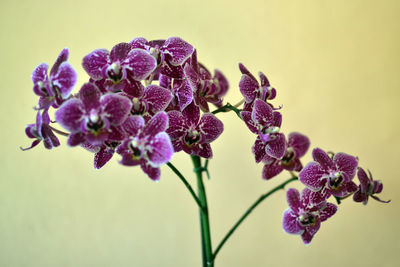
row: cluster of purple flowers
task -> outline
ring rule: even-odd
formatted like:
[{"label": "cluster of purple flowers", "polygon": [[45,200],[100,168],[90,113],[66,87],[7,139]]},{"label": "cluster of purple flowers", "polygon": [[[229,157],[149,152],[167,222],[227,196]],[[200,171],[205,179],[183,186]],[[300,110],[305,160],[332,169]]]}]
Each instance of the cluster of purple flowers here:
[{"label": "cluster of purple flowers", "polygon": [[[282,116],[278,108],[271,103],[277,94],[265,75],[259,72],[259,82],[244,65],[238,64],[242,76],[238,86],[245,100],[242,110],[228,104],[223,107],[223,99],[229,88],[228,79],[217,69],[213,74],[197,60],[197,52],[192,45],[177,37],[172,37],[165,40],[148,41],[143,38],[136,38],[128,43],[119,43],[110,50],[98,49],[85,56],[81,65],[90,77],[75,95],[71,94],[77,79],[76,73],[68,62],[69,50],[63,49],[49,73],[47,64],[41,64],[32,72],[33,92],[38,96],[36,123],[26,126],[26,135],[33,140],[31,146],[23,150],[31,149],[43,141],[45,148],[50,149],[61,145],[55,133],[66,135],[68,146],[80,146],[94,153],[94,167],[98,169],[104,166],[113,156],[115,152],[121,156],[120,163],[126,166],[139,166],[153,180],[160,179],[160,166],[169,162],[175,152],[181,151],[207,159],[213,156],[210,143],[217,139],[223,131],[223,124],[210,110],[209,103],[213,104],[217,111],[226,111],[226,106],[233,108],[256,137],[252,150],[256,163],[263,163],[262,178],[268,180],[285,170],[298,173],[299,180],[307,187],[300,193],[294,188],[287,191],[288,210],[283,214],[283,228],[288,233],[301,235],[303,242],[309,244],[323,222],[337,212],[337,206],[326,201],[332,195],[339,201],[353,195],[353,201],[367,203],[369,197],[382,202],[376,195],[383,190],[382,182],[376,181],[361,168],[356,157],[344,153],[330,154],[316,147],[312,152],[313,160],[304,167],[300,160],[310,148],[310,138],[295,131],[286,136],[281,132]],[[61,132],[50,125],[56,122],[69,132]],[[55,121],[50,120],[49,109],[55,108]],[[357,172],[360,185],[353,181]]]},{"label": "cluster of purple flowers", "polygon": [[[251,132],[257,135],[252,150],[257,163],[263,162],[262,178],[269,180],[285,170],[292,172],[299,172],[298,176],[300,180],[306,187],[301,194],[294,188],[287,190],[287,200],[290,208],[284,212],[283,221],[283,228],[288,233],[301,235],[303,242],[308,245],[320,227],[320,223],[326,220],[336,213],[337,206],[326,201],[332,194],[339,201],[352,195],[354,200],[366,204],[369,196],[381,202],[385,202],[374,195],[382,191],[382,183],[372,180],[372,174],[368,177],[364,170],[358,166],[357,158],[344,153],[332,154],[332,158],[325,152],[319,148],[315,148],[312,153],[314,161],[309,163],[303,168],[300,158],[305,155],[310,145],[308,137],[297,132],[290,133],[286,141],[285,135],[280,130],[282,118],[279,108],[274,107],[270,101],[276,97],[276,89],[271,86],[267,78],[263,73],[259,72],[260,84],[244,65],[239,64],[239,68],[242,74],[239,87],[245,101],[243,110],[239,114]],[[358,187],[353,181],[358,168],[359,183]]]},{"label": "cluster of purple flowers", "polygon": [[197,62],[197,54],[192,45],[177,37],[172,37],[165,40],[148,41],[143,38],[136,38],[128,43],[119,43],[109,51],[105,49],[94,50],[83,58],[82,65],[89,76],[89,81],[82,86],[76,95],[70,94],[76,83],[76,73],[68,62],[68,49],[62,51],[48,75],[48,64],[40,64],[33,72],[34,93],[40,96],[36,123],[27,126],[26,131],[27,137],[35,139],[29,149],[43,141],[46,148],[50,149],[60,144],[54,133],[55,129],[50,124],[49,107],[55,108],[55,121],[68,131],[68,146],[81,146],[94,153],[94,168],[101,168],[110,160],[115,152],[122,156],[120,163],[127,166],[140,165],[142,169],[152,180],[160,179],[160,166],[168,162],[174,153],[183,150],[187,153],[209,159],[213,156],[210,143],[219,137],[223,130],[223,124],[216,116],[209,112],[208,102],[218,107],[222,106],[222,99],[229,87],[228,81],[222,73],[216,70],[214,76],[201,64]]},{"label": "cluster of purple flowers", "polygon": [[307,136],[297,132],[290,133],[287,140],[285,136],[280,129],[282,121],[282,116],[278,108],[274,107],[270,101],[276,97],[276,89],[271,86],[267,78],[263,73],[259,72],[260,84],[257,80],[248,70],[244,65],[239,64],[239,68],[242,74],[239,84],[239,88],[245,100],[244,107],[240,114],[243,120],[251,132],[257,135],[255,142],[252,149],[257,163],[263,162],[264,166],[262,173],[262,177],[267,180],[273,178],[284,170],[291,171],[300,171],[303,167],[299,159],[306,153],[310,146],[310,142]]},{"label": "cluster of purple flowers", "polygon": [[[386,203],[391,201],[381,201],[375,194],[380,193],[384,187],[380,181],[373,181],[371,173],[369,178],[362,167],[358,167],[358,158],[344,153],[329,154],[319,148],[315,148],[312,153],[313,161],[308,163],[299,173],[299,179],[306,187],[301,194],[295,189],[291,189],[287,191],[287,200],[290,208],[284,212],[283,219],[283,228],[287,233],[294,234],[299,234],[305,244],[309,244],[320,227],[320,223],[326,220],[336,213],[337,205],[327,202],[329,196],[334,196],[338,202],[353,195],[353,201],[367,203],[369,196],[381,202]],[[356,171],[360,184],[358,185],[353,181],[356,174]]]}]

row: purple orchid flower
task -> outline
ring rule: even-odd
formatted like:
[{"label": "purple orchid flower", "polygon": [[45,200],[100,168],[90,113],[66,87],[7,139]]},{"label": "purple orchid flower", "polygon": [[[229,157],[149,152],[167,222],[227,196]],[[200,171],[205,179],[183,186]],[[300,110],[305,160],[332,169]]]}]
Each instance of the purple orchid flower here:
[{"label": "purple orchid flower", "polygon": [[129,99],[123,96],[115,94],[110,94],[102,95],[98,88],[94,84],[86,83],[82,87],[79,93],[79,98],[70,99],[66,102],[57,110],[55,114],[57,122],[71,133],[68,139],[68,145],[75,146],[87,142],[95,146],[101,146],[106,141],[121,141],[125,139],[125,134],[123,130],[120,126],[128,116],[132,105]]},{"label": "purple orchid flower", "polygon": [[170,124],[169,129],[168,127],[167,132],[170,136],[175,152],[183,150],[188,154],[195,155],[205,158],[212,158],[212,151],[210,143],[218,138],[218,137],[223,131],[223,124],[213,113],[204,113],[200,119],[200,109],[193,102],[181,112],[177,111],[172,111],[168,112]]},{"label": "purple orchid flower", "polygon": [[229,85],[228,81],[224,75],[219,70],[215,70],[214,77],[204,66],[197,62],[197,54],[196,49],[192,55],[190,63],[185,64],[184,70],[185,76],[188,80],[191,87],[194,93],[194,100],[196,104],[200,107],[202,111],[209,112],[208,102],[212,103],[218,107],[222,107],[222,99],[225,95],[229,89]]},{"label": "purple orchid flower", "polygon": [[267,155],[273,158],[280,159],[284,156],[286,149],[286,142],[284,134],[279,133],[282,117],[280,113],[273,110],[271,106],[265,102],[256,98],[252,112],[248,111],[242,111],[240,115],[252,133],[258,134],[257,138],[253,147],[253,151],[257,163],[261,161]]},{"label": "purple orchid flower", "polygon": [[310,199],[312,192],[310,189],[306,188],[302,191],[301,195],[296,189],[292,188],[287,191],[287,201],[289,205],[289,209],[286,210],[283,215],[283,228],[286,233],[292,234],[301,235],[302,241],[307,245],[310,243],[314,236],[320,228],[321,223],[329,218],[337,212],[337,206],[331,203],[322,202],[315,206]]},{"label": "purple orchid flower", "polygon": [[259,72],[259,76],[261,83],[260,85],[257,80],[248,70],[242,63],[239,63],[239,68],[242,74],[241,79],[239,83],[240,92],[241,92],[245,100],[244,110],[250,111],[253,103],[256,99],[260,99],[264,101],[271,100],[276,97],[276,88],[271,87],[270,83],[265,75],[261,72]]},{"label": "purple orchid flower", "polygon": [[160,170],[159,166],[168,162],[171,158],[173,154],[173,149],[170,138],[165,131],[168,127],[168,115],[164,112],[158,112],[146,125],[142,116],[131,116],[123,123],[123,127],[129,135],[129,138],[124,141],[121,145],[117,147],[117,153],[122,156],[120,163],[126,166],[135,166],[140,165],[143,171],[153,180],[159,180],[160,176]]},{"label": "purple orchid flower", "polygon": [[171,79],[170,77],[160,74],[159,79],[160,86],[161,86],[170,90],[173,96],[169,105],[168,110],[176,110],[183,111],[193,100],[193,92],[188,80],[186,79]]},{"label": "purple orchid flower", "polygon": [[368,171],[369,175],[360,167],[359,166],[357,175],[360,182],[360,184],[357,190],[354,194],[353,196],[353,200],[357,202],[363,202],[364,206],[365,205],[369,202],[368,201],[369,196],[378,201],[384,203],[388,203],[391,201],[384,201],[378,198],[375,194],[381,193],[383,189],[383,185],[381,181],[373,180],[372,174]]},{"label": "purple orchid flower", "polygon": [[295,171],[299,172],[303,167],[300,158],[305,155],[310,145],[310,142],[307,136],[295,132],[289,134],[286,150],[282,159],[273,158],[267,154],[263,159],[264,165],[262,173],[262,178],[267,180],[272,178],[281,173],[284,169],[290,171]]},{"label": "purple orchid flower", "polygon": [[70,95],[76,82],[77,76],[75,71],[67,61],[68,60],[69,52],[67,48],[64,48],[59,55],[56,61],[50,71],[50,76],[48,76],[48,64],[43,63],[36,67],[32,74],[32,80],[34,85],[33,90],[36,95],[40,96],[38,108],[41,109],[48,109],[51,105],[56,108],[62,104]]},{"label": "purple orchid flower", "polygon": [[131,45],[127,43],[119,43],[112,48],[111,52],[105,49],[99,49],[95,50],[83,58],[82,66],[93,80],[97,80],[106,79],[105,85],[109,91],[117,91],[121,90],[130,84],[131,81],[140,81],[148,77],[155,69],[157,65],[156,61],[152,55],[142,49],[133,49]]},{"label": "purple orchid flower", "polygon": [[144,117],[146,121],[158,112],[163,111],[167,108],[173,97],[171,92],[167,89],[157,85],[149,85],[145,88],[141,83],[137,83],[135,86],[126,88],[124,91],[124,95],[131,99],[133,104],[132,103],[131,115],[140,115]]},{"label": "purple orchid flower", "polygon": [[314,161],[307,164],[299,174],[300,181],[313,191],[311,194],[311,199],[315,204],[323,201],[332,195],[341,198],[353,193],[357,190],[357,185],[352,181],[356,173],[358,162],[356,158],[350,155],[343,153],[338,153],[334,155],[333,159],[330,158],[328,154],[319,148],[315,148],[312,154]]},{"label": "purple orchid flower", "polygon": [[158,40],[148,41],[144,38],[137,38],[133,39],[130,43],[133,48],[137,48],[146,50],[156,59],[158,67],[156,73],[160,73],[168,76],[174,78],[183,78],[183,70],[182,66],[187,59],[191,56],[194,50],[193,46],[188,43],[182,39],[178,37],[171,37],[166,40]]},{"label": "purple orchid flower", "polygon": [[40,110],[37,110],[36,123],[28,125],[25,130],[26,134],[29,138],[36,139],[32,143],[30,147],[26,148],[20,148],[24,151],[31,149],[36,146],[42,141],[46,149],[52,149],[53,147],[57,147],[61,144],[58,139],[53,132],[53,131],[49,125],[50,123],[50,119],[47,110],[44,110],[41,115]]}]

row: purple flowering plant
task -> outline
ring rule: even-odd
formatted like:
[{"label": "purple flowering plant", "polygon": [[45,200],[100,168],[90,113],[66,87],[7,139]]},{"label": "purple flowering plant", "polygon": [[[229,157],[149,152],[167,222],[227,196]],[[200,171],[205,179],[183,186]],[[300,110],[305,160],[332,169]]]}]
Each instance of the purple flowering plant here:
[{"label": "purple flowering plant", "polygon": [[[289,208],[284,212],[282,226],[286,233],[300,235],[303,242],[308,245],[320,228],[321,224],[337,212],[338,205],[328,202],[332,196],[338,204],[351,196],[355,202],[361,202],[366,205],[370,197],[380,202],[387,203],[375,195],[382,192],[383,185],[360,167],[358,158],[344,153],[327,152],[315,147],[312,152],[313,161],[303,166],[301,160],[311,145],[307,136],[298,132],[289,133],[287,138],[281,130],[282,119],[281,108],[271,103],[278,93],[263,73],[259,73],[259,80],[240,62],[239,67],[242,76],[237,86],[244,98],[237,104],[224,103],[224,98],[229,88],[229,82],[221,71],[215,70],[213,75],[197,58],[197,50],[189,43],[178,37],[172,37],[165,40],[148,41],[143,38],[136,38],[129,42],[116,44],[110,51],[106,49],[96,49],[83,58],[82,65],[89,77],[76,94],[71,94],[77,79],[76,72],[68,62],[69,49],[63,49],[48,74],[48,65],[43,63],[36,67],[32,73],[33,91],[39,98],[35,107],[37,113],[35,123],[27,125],[25,131],[28,138],[34,139],[30,147],[20,149],[30,150],[42,141],[47,150],[61,145],[57,135],[65,136],[70,147],[80,146],[94,154],[94,168],[99,169],[109,162],[116,152],[119,156],[119,164],[126,166],[139,166],[150,179],[159,180],[161,176],[161,166],[167,165],[185,185],[200,209],[203,266],[214,266],[215,259],[222,247],[239,226],[256,207],[271,195],[280,190],[293,181],[300,181],[304,186],[302,193],[292,187],[286,194]],[[257,199],[231,228],[215,249],[212,248],[210,223],[206,193],[203,181],[203,172],[209,177],[208,163],[213,155],[211,143],[220,136],[224,129],[223,122],[217,117],[219,113],[232,111],[255,136],[254,144],[251,149],[256,162],[263,164],[261,177],[268,181],[285,170],[290,174],[289,178]],[[198,193],[194,191],[190,183],[171,162],[173,154],[184,150],[191,157],[198,184]],[[55,119],[51,120],[49,113],[50,108],[55,109]],[[354,179],[357,173],[359,185]],[[56,123],[65,130],[60,130]]]}]

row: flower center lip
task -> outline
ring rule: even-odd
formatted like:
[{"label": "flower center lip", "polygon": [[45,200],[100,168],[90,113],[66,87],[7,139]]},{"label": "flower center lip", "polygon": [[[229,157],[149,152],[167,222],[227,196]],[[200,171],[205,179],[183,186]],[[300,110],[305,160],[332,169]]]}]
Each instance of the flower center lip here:
[{"label": "flower center lip", "polygon": [[135,97],[132,101],[133,105],[132,104],[131,114],[134,115],[143,115],[146,111],[146,104],[142,101]]},{"label": "flower center lip", "polygon": [[95,133],[99,132],[99,131],[105,127],[105,123],[104,122],[101,118],[96,110],[91,110],[90,115],[89,113],[89,118],[87,119],[86,126],[87,129]]},{"label": "flower center lip", "polygon": [[284,156],[281,161],[282,161],[282,164],[286,165],[290,165],[290,164],[296,157],[296,152],[292,149],[294,148],[289,147],[286,151],[284,155]]},{"label": "flower center lip", "polygon": [[195,130],[187,132],[184,138],[185,143],[189,146],[195,145],[194,144],[199,142],[201,138],[201,136],[199,132]]},{"label": "flower center lip", "polygon": [[123,75],[122,68],[119,63],[115,63],[115,62],[108,67],[107,71],[107,75],[110,79],[116,83],[120,82],[122,79]]},{"label": "flower center lip", "polygon": [[329,184],[330,188],[335,189],[336,189],[341,185],[344,180],[344,178],[341,172],[336,172],[336,173],[330,176],[329,179]]},{"label": "flower center lip", "polygon": [[280,130],[280,128],[276,126],[268,126],[270,127],[265,127],[262,131],[263,134],[274,134],[279,132]]},{"label": "flower center lip", "polygon": [[142,152],[139,146],[139,142],[138,144],[137,140],[132,140],[129,144],[129,149],[131,150],[132,154],[132,158],[136,160],[139,160],[142,156]]},{"label": "flower center lip", "polygon": [[303,226],[308,226],[313,225],[316,221],[315,215],[314,217],[313,215],[308,213],[304,213],[299,216],[299,223]]}]

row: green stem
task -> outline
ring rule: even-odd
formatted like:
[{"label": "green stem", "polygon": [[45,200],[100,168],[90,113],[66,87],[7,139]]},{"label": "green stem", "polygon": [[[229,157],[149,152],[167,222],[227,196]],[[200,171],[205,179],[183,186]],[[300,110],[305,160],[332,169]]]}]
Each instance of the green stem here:
[{"label": "green stem", "polygon": [[260,203],[271,195],[279,190],[284,189],[285,186],[290,183],[298,179],[298,177],[292,177],[274,188],[266,193],[260,196],[247,210],[241,217],[237,222],[229,231],[222,240],[218,246],[213,254],[213,260],[214,260],[218,253],[225,243],[238,227],[248,216]]},{"label": "green stem", "polygon": [[234,106],[229,103],[228,103],[222,107],[219,108],[211,112],[214,114],[217,114],[221,112],[225,112],[234,111],[239,118],[242,119],[240,115],[241,110],[236,107],[236,105]]},{"label": "green stem", "polygon": [[201,167],[201,160],[199,156],[191,156],[195,172],[197,177],[198,189],[198,195],[203,208],[200,211],[200,219],[202,243],[203,267],[213,267],[213,259],[210,228],[208,209],[206,193],[205,188],[203,182]]},{"label": "green stem", "polygon": [[203,209],[203,206],[200,200],[195,193],[191,186],[187,181],[185,178],[175,166],[170,162],[167,163],[167,164],[175,174],[179,177],[191,194],[194,199],[198,205],[200,209]]}]

